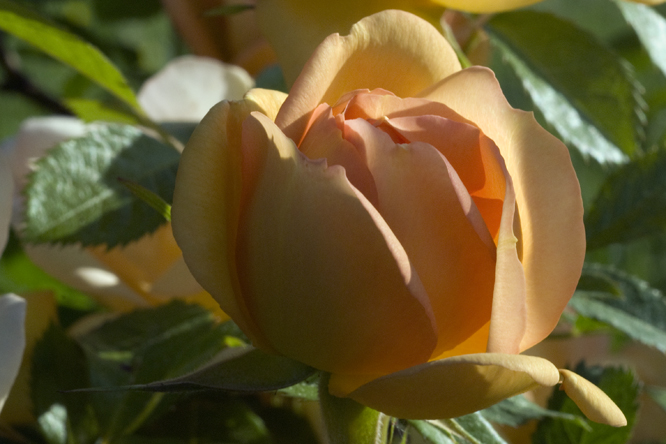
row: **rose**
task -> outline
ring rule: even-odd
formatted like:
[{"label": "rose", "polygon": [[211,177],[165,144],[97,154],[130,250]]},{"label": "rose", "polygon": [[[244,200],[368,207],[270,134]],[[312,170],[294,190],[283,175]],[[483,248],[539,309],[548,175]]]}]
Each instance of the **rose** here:
[{"label": "rose", "polygon": [[581,271],[585,247],[580,189],[565,146],[537,124],[532,115],[510,108],[490,70],[478,67],[462,70],[452,49],[433,27],[411,14],[388,10],[359,21],[346,38],[331,34],[315,51],[288,96],[274,91],[253,90],[240,102],[221,102],[202,120],[183,153],[174,194],[173,230],[191,272],[256,345],[267,352],[283,355],[330,373],[329,392],[350,398],[391,415],[406,418],[436,418],[461,416],[538,386],[553,386],[562,378],[563,387],[591,419],[623,426],[624,415],[598,388],[567,370],[559,371],[547,360],[517,354],[544,339],[552,331],[574,290]]}]

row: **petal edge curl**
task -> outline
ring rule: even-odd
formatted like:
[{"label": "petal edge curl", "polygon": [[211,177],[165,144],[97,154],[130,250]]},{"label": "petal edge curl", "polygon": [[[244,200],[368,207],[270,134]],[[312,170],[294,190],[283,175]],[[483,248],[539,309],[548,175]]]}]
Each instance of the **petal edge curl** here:
[{"label": "petal edge curl", "polygon": [[298,144],[302,137],[312,111],[321,103],[335,104],[342,95],[353,90],[383,88],[400,97],[410,97],[460,69],[459,61],[452,48],[433,26],[421,19],[403,11],[389,10],[366,17],[355,24],[348,35],[343,37],[337,34],[330,35],[316,49],[296,81],[276,120],[277,125]]}]

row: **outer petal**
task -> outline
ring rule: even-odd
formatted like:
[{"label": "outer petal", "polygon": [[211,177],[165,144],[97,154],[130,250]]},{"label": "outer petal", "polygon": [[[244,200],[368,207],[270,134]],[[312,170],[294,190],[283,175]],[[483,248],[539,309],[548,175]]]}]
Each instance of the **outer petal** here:
[{"label": "outer petal", "polygon": [[384,374],[426,361],[434,348],[436,337],[427,299],[402,247],[371,204],[348,182],[341,167],[326,167],[325,161],[309,161],[283,133],[265,116],[255,112],[243,124],[243,199],[237,251],[238,271],[243,293],[249,312],[275,350],[284,355],[329,372],[365,374]]},{"label": "outer petal", "polygon": [[247,91],[254,86],[254,82],[248,73],[243,69],[237,66],[223,63],[216,59],[187,55],[173,60],[169,64],[143,84],[138,95],[138,101],[151,118],[158,121],[176,121],[199,122],[216,102],[223,100],[240,100]]},{"label": "outer petal", "polygon": [[504,173],[506,183],[497,247],[495,278],[492,312],[488,345],[488,352],[503,353],[519,353],[521,341],[524,337],[527,321],[526,288],[524,269],[519,259],[518,248],[518,239],[514,233],[514,226],[517,221],[515,192],[512,180],[506,168],[505,163],[499,154],[495,145],[485,137],[481,143],[492,144],[492,151]]},{"label": "outer petal", "polygon": [[241,128],[243,120],[254,110],[277,109],[279,97],[259,90],[253,90],[247,95],[252,97],[240,102],[223,102],[213,107],[196,129],[183,152],[179,166],[172,210],[172,222],[174,235],[182,251],[186,263],[195,278],[218,302],[224,311],[236,322],[258,347],[270,350],[268,343],[260,336],[258,328],[252,323],[240,291],[237,275],[235,255],[241,196]]},{"label": "outer petal", "polygon": [[[335,104],[342,95],[352,90],[382,88],[402,97],[410,97],[461,68],[454,51],[439,32],[427,22],[403,11],[384,11],[363,19],[353,26],[348,36],[330,35],[317,48],[295,83],[276,120],[278,125],[288,137],[299,143],[312,112],[319,103]],[[312,2],[313,7],[321,7],[320,3]]]},{"label": "outer petal", "polygon": [[24,325],[26,310],[26,304],[24,300],[17,296],[9,294],[0,297],[0,412],[17,375],[19,370],[25,345],[25,330]]},{"label": "outer petal", "polygon": [[452,9],[456,9],[462,11],[477,13],[489,13],[512,10],[540,2],[542,0],[431,0],[432,2]]},{"label": "outer petal", "polygon": [[[407,145],[395,145],[388,135],[363,120],[347,121],[346,137],[366,153],[368,164],[377,185],[379,204],[378,209],[404,247],[427,291],[437,321],[438,343],[433,358],[455,348],[479,331],[490,321],[495,269],[495,246],[471,198],[451,166],[441,154],[429,144],[418,142]],[[486,341],[476,344],[465,353],[477,353],[486,351]]]},{"label": "outer petal", "polygon": [[539,342],[551,332],[574,291],[580,275],[585,252],[585,240],[582,203],[579,185],[566,146],[538,125],[531,114],[515,110],[508,104],[492,72],[486,68],[474,67],[457,73],[425,91],[420,96],[445,103],[464,117],[476,123],[482,131],[497,144],[514,184],[522,234],[522,262],[525,272],[527,295],[527,327],[520,349],[524,350]]},{"label": "outer petal", "polygon": [[352,399],[392,416],[408,419],[429,419],[457,417],[485,408],[507,398],[541,386],[553,386],[559,382],[559,374],[556,367],[545,359],[521,355],[484,353],[459,356],[430,362],[376,379],[360,387],[348,395]]},{"label": "outer petal", "polygon": [[331,34],[348,32],[354,23],[363,18],[387,9],[409,10],[420,15],[437,26],[442,9],[431,4],[428,0],[342,0],[334,2],[318,2],[310,0],[258,0],[256,8],[260,28],[275,50],[285,73],[288,84],[292,84],[315,49],[317,44]]},{"label": "outer petal", "polygon": [[623,413],[611,399],[601,390],[593,384],[575,373],[561,368],[559,371],[562,376],[563,380],[561,388],[576,404],[587,417],[593,421],[610,425],[616,427],[627,426],[627,421]]}]

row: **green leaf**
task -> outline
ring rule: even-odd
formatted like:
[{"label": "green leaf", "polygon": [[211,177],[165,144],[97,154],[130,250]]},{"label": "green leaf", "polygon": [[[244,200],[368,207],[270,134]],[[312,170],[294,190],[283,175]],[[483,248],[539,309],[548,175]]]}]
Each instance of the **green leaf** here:
[{"label": "green leaf", "polygon": [[524,87],[546,119],[560,134],[563,138],[574,145],[585,155],[590,156],[602,163],[622,163],[639,150],[639,140],[642,136],[643,114],[636,83],[623,62],[613,53],[593,36],[568,22],[548,14],[531,11],[519,11],[493,16],[487,27],[493,42],[521,79]]},{"label": "green leaf", "polygon": [[[589,422],[590,430],[585,430],[572,422],[556,418],[547,418],[540,422],[532,438],[533,444],[558,444],[562,443],[581,444],[623,444],[628,441],[634,424],[638,407],[637,398],[639,394],[639,387],[630,371],[611,367],[592,367],[588,368],[581,364],[576,367],[575,372],[592,382],[605,392],[618,406],[626,416],[628,423],[626,427],[615,428],[604,424]],[[548,409],[576,415],[583,415],[575,404],[562,390],[554,390],[548,405]]]},{"label": "green leaf", "polygon": [[33,352],[31,374],[31,388],[30,393],[40,430],[50,444],[64,444],[70,442],[88,442],[96,431],[96,423],[88,402],[89,398],[87,394],[69,394],[62,391],[76,389],[87,384],[88,380],[87,365],[81,348],[58,326],[52,325],[37,343]]},{"label": "green leaf", "polygon": [[315,370],[299,362],[285,357],[270,355],[251,346],[225,348],[204,366],[190,373],[176,378],[126,387],[117,387],[121,390],[127,389],[157,392],[181,392],[207,390],[221,390],[241,392],[273,391],[296,384],[313,375]]},{"label": "green leaf", "polygon": [[420,436],[427,442],[433,444],[457,444],[453,437],[453,433],[449,432],[446,428],[436,426],[432,422],[423,420],[407,420],[408,424],[417,431]]},{"label": "green leaf", "polygon": [[0,29],[30,43],[50,56],[69,66],[110,92],[132,108],[139,115],[143,114],[135,96],[122,74],[99,50],[70,32],[64,30],[29,9],[9,0],[0,0]]},{"label": "green leaf", "polygon": [[285,396],[290,397],[297,398],[310,401],[316,401],[319,399],[318,390],[318,386],[314,383],[304,381],[288,387],[280,389],[277,393]]},{"label": "green leaf", "polygon": [[608,324],[623,332],[633,339],[656,348],[663,353],[666,353],[666,332],[653,326],[641,319],[628,313],[624,310],[612,306],[613,299],[606,297],[601,293],[601,297],[597,297],[598,293],[577,292],[569,303],[569,307],[576,311],[580,315],[599,320]]},{"label": "green leaf", "polygon": [[484,418],[480,412],[475,413],[456,418],[430,421],[408,421],[408,424],[415,428],[426,441],[435,444],[463,443],[466,444],[508,444],[497,432],[488,421]]},{"label": "green leaf", "polygon": [[619,168],[608,177],[585,219],[585,223],[588,249],[600,248],[613,243],[627,242],[641,237],[664,232],[666,225],[666,176],[663,172],[666,168],[666,150],[662,149],[647,154]]},{"label": "green leaf", "polygon": [[507,444],[487,420],[478,412],[460,417],[441,421],[451,424],[451,428],[468,441],[474,444],[478,443],[489,444]]},{"label": "green leaf", "polygon": [[105,104],[98,100],[78,98],[66,98],[64,101],[66,106],[73,111],[76,116],[86,122],[100,121],[121,123],[134,125],[138,124],[143,120],[138,117],[124,111]]},{"label": "green leaf", "polygon": [[578,289],[569,303],[569,307],[582,316],[593,319],[613,327],[630,338],[656,348],[662,352],[666,353],[666,300],[661,292],[651,287],[648,283],[609,266],[585,263]]},{"label": "green leaf", "polygon": [[653,9],[645,5],[624,1],[615,1],[626,20],[633,28],[654,64],[666,75],[666,19]]},{"label": "green leaf", "polygon": [[134,182],[120,178],[120,182],[124,185],[137,197],[144,201],[159,213],[167,221],[171,221],[171,206],[163,199],[155,193],[140,185]]},{"label": "green leaf", "polygon": [[546,417],[557,418],[570,421],[584,428],[589,428],[586,420],[582,417],[570,414],[548,410],[528,400],[522,394],[502,401],[489,408],[485,409],[480,412],[484,418],[492,422],[513,427],[517,427],[531,420],[537,419],[541,419]]},{"label": "green leaf", "polygon": [[373,444],[386,442],[389,421],[386,415],[362,405],[349,398],[339,398],[330,394],[328,388],[329,375],[323,374],[320,379],[319,393],[320,403],[324,425],[324,431],[330,443],[341,444]]},{"label": "green leaf", "polygon": [[85,246],[105,244],[110,247],[136,240],[165,222],[163,217],[138,198],[132,195],[117,179],[122,178],[136,183],[160,196],[167,201],[171,201],[175,180],[175,176],[180,155],[177,151],[144,134],[138,128],[113,124],[101,125],[92,126],[87,135],[60,144],[37,162],[37,170],[32,174],[26,190],[25,237],[28,242],[45,242],[66,244],[78,242]]},{"label": "green leaf", "polygon": [[[219,324],[212,313],[198,305],[188,305],[178,300],[156,308],[137,310],[109,321],[79,339],[87,357],[90,368],[90,384],[85,387],[115,387],[149,383],[156,380],[171,378],[190,372],[204,364],[224,348],[225,339],[233,329],[227,324]],[[179,396],[160,393],[149,393],[133,391],[87,391],[100,425],[100,437],[114,443],[116,438],[131,434],[148,421],[163,412],[177,400]]]}]

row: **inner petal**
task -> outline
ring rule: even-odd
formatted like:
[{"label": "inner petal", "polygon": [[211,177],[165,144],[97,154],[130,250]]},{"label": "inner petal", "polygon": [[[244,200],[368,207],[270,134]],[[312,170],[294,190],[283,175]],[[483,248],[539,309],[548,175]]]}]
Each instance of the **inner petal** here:
[{"label": "inner petal", "polygon": [[340,167],[327,168],[325,162],[310,161],[298,151],[295,145],[265,116],[254,112],[243,124],[243,200],[236,253],[239,278],[249,311],[277,352],[322,370],[345,374],[385,374],[427,361],[436,343],[435,321],[422,285],[404,250],[377,211],[346,179]]},{"label": "inner petal", "polygon": [[[495,269],[494,244],[484,242],[475,229],[472,216],[468,217],[464,208],[474,208],[474,204],[465,190],[454,170],[441,153],[428,144],[418,142],[407,145],[394,144],[390,137],[362,119],[345,121],[345,137],[366,153],[368,165],[377,186],[379,203],[377,208],[404,247],[426,289],[434,311],[438,332],[438,345],[432,356],[438,356],[448,350],[452,350],[472,337],[480,330],[486,329],[490,319]],[[467,353],[486,351],[487,332],[480,342],[477,337]]]},{"label": "inner petal", "polygon": [[481,214],[495,242],[497,242],[505,192],[505,176],[496,156],[498,150],[494,143],[475,126],[434,115],[422,115],[385,119],[385,124],[411,142],[425,142],[435,147],[452,165],[470,194]]},{"label": "inner petal", "polygon": [[350,143],[344,139],[329,105],[322,104],[315,111],[316,118],[311,124],[308,131],[298,149],[309,158],[314,160],[324,158],[329,166],[339,165],[345,168],[346,175],[349,180],[374,206],[377,202],[377,193],[373,178],[365,163],[364,156]]},{"label": "inner petal", "polygon": [[360,92],[350,99],[344,110],[345,118],[349,119],[362,118],[368,120],[377,120],[385,117],[392,118],[410,116],[435,115],[455,121],[472,125],[474,124],[458,114],[450,108],[442,103],[418,98],[401,98],[391,94],[376,94],[374,92]]}]

